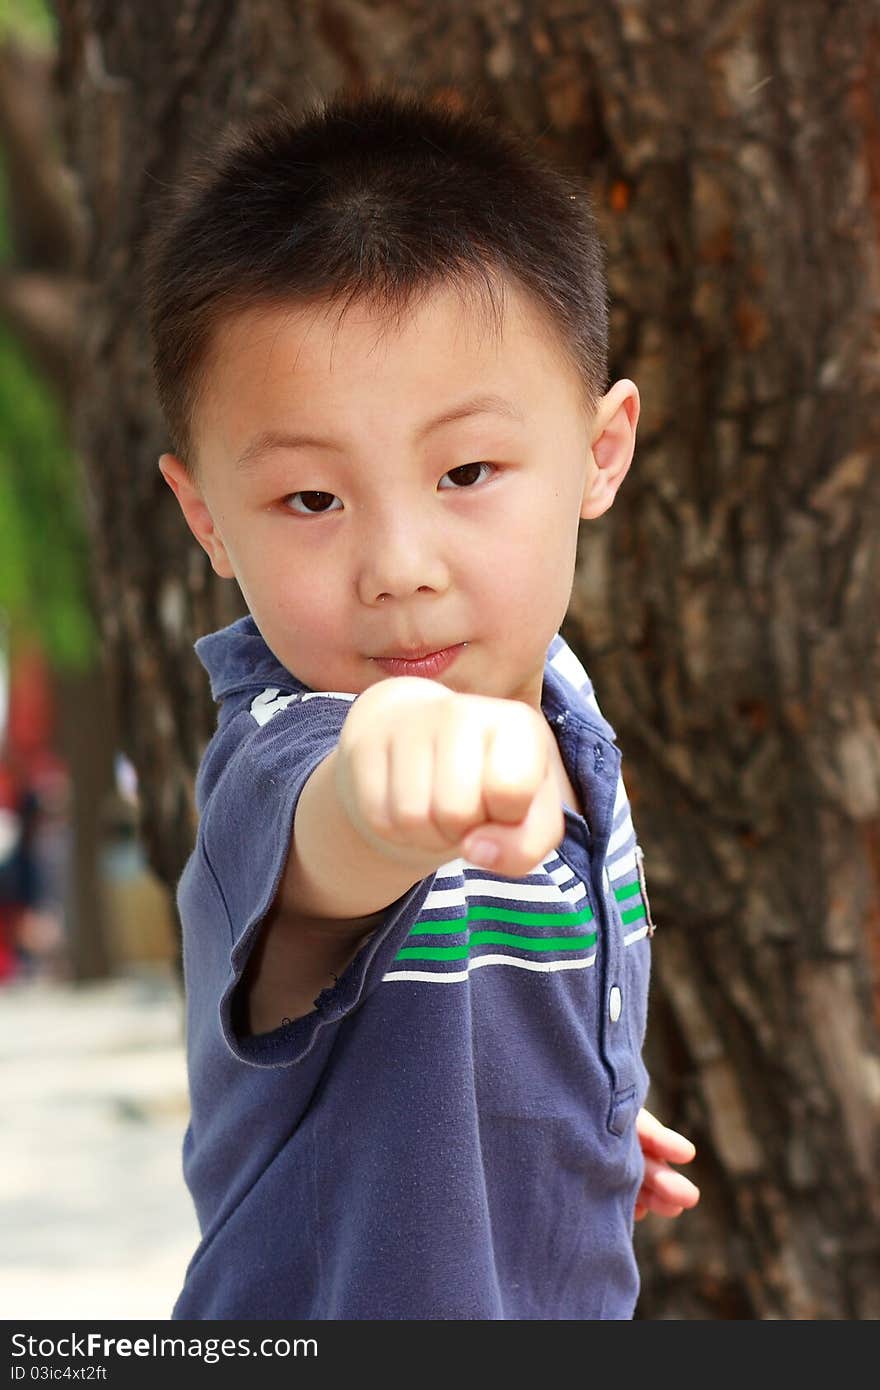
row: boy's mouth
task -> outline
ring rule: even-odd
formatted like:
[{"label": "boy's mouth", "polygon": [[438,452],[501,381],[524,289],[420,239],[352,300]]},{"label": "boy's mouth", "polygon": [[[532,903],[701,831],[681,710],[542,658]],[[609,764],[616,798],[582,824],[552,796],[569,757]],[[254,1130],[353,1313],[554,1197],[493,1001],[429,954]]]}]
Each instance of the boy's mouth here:
[{"label": "boy's mouth", "polygon": [[450,647],[439,649],[415,649],[416,655],[376,657],[372,658],[382,669],[393,675],[412,675],[435,676],[445,669],[468,644],[460,643]]},{"label": "boy's mouth", "polygon": [[381,660],[393,659],[398,660],[418,660],[431,655],[436,655],[446,651],[452,651],[456,643],[449,646],[422,646],[410,648],[398,648],[390,652],[380,654],[372,659]]}]

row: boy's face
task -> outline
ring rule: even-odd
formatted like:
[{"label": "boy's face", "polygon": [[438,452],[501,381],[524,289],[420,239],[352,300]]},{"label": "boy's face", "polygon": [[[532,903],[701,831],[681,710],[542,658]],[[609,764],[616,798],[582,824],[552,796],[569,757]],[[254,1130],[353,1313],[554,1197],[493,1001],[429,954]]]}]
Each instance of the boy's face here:
[{"label": "boy's face", "polygon": [[[580,521],[608,510],[631,461],[639,410],[638,391],[631,381],[616,382],[591,421],[585,417],[577,376],[562,360],[543,321],[522,294],[509,285],[501,341],[451,287],[436,292],[400,326],[387,327],[364,304],[353,305],[341,321],[325,308],[295,306],[244,312],[219,329],[196,424],[201,478],[195,487],[176,458],[164,454],[159,465],[218,575],[236,579],[262,636],[281,663],[312,689],[357,693],[389,675],[374,658],[467,644],[437,680],[457,691],[520,699],[540,709],[545,654],[569,607]],[[256,440],[271,432],[327,442],[265,449],[238,462]],[[491,393],[507,404],[507,410],[482,409],[443,423],[438,418]]]}]

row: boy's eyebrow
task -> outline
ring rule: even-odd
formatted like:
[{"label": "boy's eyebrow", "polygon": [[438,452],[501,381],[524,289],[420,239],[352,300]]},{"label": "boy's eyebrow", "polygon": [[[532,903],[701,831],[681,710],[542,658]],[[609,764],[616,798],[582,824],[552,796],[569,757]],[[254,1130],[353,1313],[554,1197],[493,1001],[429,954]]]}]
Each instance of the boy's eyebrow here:
[{"label": "boy's eyebrow", "polygon": [[[419,427],[415,432],[415,441],[420,442],[435,429],[459,420],[480,414],[492,413],[523,423],[524,417],[519,408],[495,392],[471,397],[448,409]],[[343,452],[345,445],[336,441],[305,434],[273,430],[268,430],[260,433],[249,443],[235,461],[235,469],[245,471],[255,463],[262,455],[276,448],[292,449],[306,447]]]}]

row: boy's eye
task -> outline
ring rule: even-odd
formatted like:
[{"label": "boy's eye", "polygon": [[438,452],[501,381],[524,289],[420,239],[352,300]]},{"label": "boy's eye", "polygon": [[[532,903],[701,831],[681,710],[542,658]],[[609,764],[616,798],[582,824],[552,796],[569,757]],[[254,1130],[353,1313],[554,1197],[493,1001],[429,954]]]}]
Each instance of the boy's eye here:
[{"label": "boy's eye", "polygon": [[494,466],[485,462],[476,462],[460,466],[449,471],[444,477],[452,477],[459,475],[458,481],[466,487],[471,485],[478,480],[476,471],[483,468],[490,469]]},{"label": "boy's eye", "polygon": [[291,506],[290,509],[300,514],[319,514],[336,509],[329,505],[334,499],[335,495],[325,491],[300,491],[289,495],[284,500],[285,505],[292,503],[293,498],[304,498],[304,510]]},{"label": "boy's eye", "polygon": [[[339,500],[335,495],[324,491],[308,491],[302,490],[288,495],[284,500],[284,504],[299,515],[307,514],[314,515],[339,510],[331,505],[334,500]],[[460,466],[448,471],[443,477],[457,478],[456,488],[450,490],[464,490],[473,485],[478,479],[480,469],[490,469],[494,466],[484,461]],[[303,498],[302,507],[292,505],[294,498]]]}]

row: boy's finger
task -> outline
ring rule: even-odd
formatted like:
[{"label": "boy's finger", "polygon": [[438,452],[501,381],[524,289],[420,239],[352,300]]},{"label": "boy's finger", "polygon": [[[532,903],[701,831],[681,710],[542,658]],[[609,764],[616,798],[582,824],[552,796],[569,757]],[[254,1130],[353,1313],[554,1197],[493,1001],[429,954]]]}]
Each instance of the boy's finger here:
[{"label": "boy's finger", "polygon": [[[479,827],[467,836],[464,843],[464,854],[474,862],[484,863],[494,873],[510,877],[522,877],[533,871],[553,848],[564,839],[565,828],[558,782],[553,774],[548,774],[539,788],[522,823],[514,826],[500,825],[496,822]],[[498,849],[497,857],[490,863],[475,853],[475,843],[485,839]]]},{"label": "boy's finger", "polygon": [[503,718],[497,721],[488,735],[483,774],[483,797],[488,821],[515,824],[523,820],[540,785],[548,759],[547,742],[542,729],[536,726],[537,714],[521,701],[509,701]]},{"label": "boy's finger", "polygon": [[421,832],[420,839],[430,822],[434,765],[433,740],[425,737],[417,724],[405,723],[389,740],[388,792],[388,813],[397,837],[406,840],[410,834]]},{"label": "boy's finger", "polygon": [[433,806],[433,819],[438,828],[451,844],[457,844],[470,829],[485,822],[487,817],[482,795],[485,734],[478,721],[471,717],[461,718],[459,705],[450,705],[439,722],[435,747]]},{"label": "boy's finger", "polygon": [[389,752],[385,740],[361,740],[337,758],[337,784],[342,802],[359,831],[382,836],[391,831],[388,800],[389,770]]},{"label": "boy's finger", "polygon": [[663,1200],[653,1193],[640,1194],[639,1205],[645,1215],[649,1212],[669,1218],[673,1218],[681,1215],[684,1208]]},{"label": "boy's finger", "polygon": [[684,1136],[665,1126],[648,1111],[642,1108],[637,1118],[637,1130],[643,1152],[674,1163],[686,1163],[691,1161],[697,1153],[694,1144]]},{"label": "boy's finger", "polygon": [[645,1169],[642,1193],[651,1192],[665,1202],[682,1207],[691,1207],[697,1204],[700,1195],[699,1188],[684,1175],[667,1166],[662,1162],[647,1156],[645,1160]]}]

